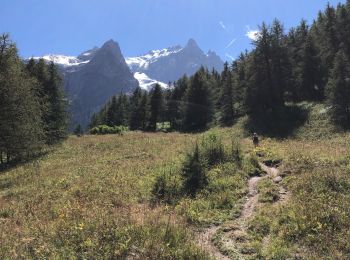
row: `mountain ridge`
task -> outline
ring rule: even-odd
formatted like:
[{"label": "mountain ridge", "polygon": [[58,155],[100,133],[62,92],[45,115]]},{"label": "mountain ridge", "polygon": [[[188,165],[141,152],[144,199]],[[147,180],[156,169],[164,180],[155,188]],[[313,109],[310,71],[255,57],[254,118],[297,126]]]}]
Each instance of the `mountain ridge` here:
[{"label": "mountain ridge", "polygon": [[154,85],[158,83],[163,88],[169,87],[169,83],[177,80],[185,74],[191,76],[202,66],[220,71],[223,69],[223,62],[215,52],[210,51],[206,54],[203,52],[194,39],[189,39],[187,43],[184,47],[177,45],[159,50],[152,50],[142,56],[124,58],[119,43],[111,39],[104,43],[101,47],[95,47],[83,52],[77,56],[53,55],[45,55],[41,57],[32,57],[37,60],[42,58],[48,62],[53,61],[61,70],[64,80],[64,87],[70,102],[70,108],[72,116],[71,121],[72,126],[79,124],[87,126],[92,114],[100,109],[112,96],[122,92],[125,93],[130,93],[138,86],[147,91],[151,90]]}]

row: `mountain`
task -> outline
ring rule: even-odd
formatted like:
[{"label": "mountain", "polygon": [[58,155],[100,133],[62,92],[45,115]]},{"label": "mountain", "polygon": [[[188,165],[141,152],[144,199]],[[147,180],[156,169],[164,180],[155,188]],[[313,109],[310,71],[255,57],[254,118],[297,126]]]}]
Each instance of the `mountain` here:
[{"label": "mountain", "polygon": [[134,77],[126,63],[118,44],[112,40],[110,40],[103,45],[100,49],[96,49],[92,52],[86,52],[79,56],[91,57],[91,60],[82,61],[87,63],[82,66],[75,66],[69,70],[66,70],[65,77],[65,88],[72,103],[72,122],[86,125],[90,120],[92,113],[95,112],[103,105],[114,95],[121,92],[127,93],[132,91],[138,86],[138,82]]},{"label": "mountain", "polygon": [[214,68],[220,72],[223,68],[223,61],[215,53],[210,51],[206,54],[202,51],[194,40],[190,39],[185,47],[176,46],[160,50],[154,50],[144,55],[137,57],[124,58],[117,42],[109,39],[101,48],[95,47],[86,51],[77,56],[51,55],[46,55],[42,57],[34,57],[34,59],[42,58],[47,61],[53,61],[60,69],[64,78],[64,86],[70,103],[71,117],[71,125],[74,126],[79,123],[86,127],[89,122],[92,114],[100,109],[112,96],[121,92],[130,93],[138,86],[146,90],[150,90],[156,83],[160,84],[163,88],[167,88],[169,83],[177,80],[185,74],[189,76],[193,75],[202,65],[210,69]]},{"label": "mountain", "polygon": [[[96,47],[83,53],[77,57],[73,57],[60,55],[47,55],[42,58],[48,61],[53,61],[58,65],[62,72],[64,77],[64,87],[70,103],[71,119],[71,125],[81,124],[86,127],[90,121],[92,114],[97,111],[113,96],[121,92],[128,93],[132,92],[139,85],[137,80],[134,77],[125,61],[117,41],[109,40],[100,48]],[[34,57],[37,59],[41,57]]]},{"label": "mountain", "polygon": [[151,51],[143,56],[126,58],[126,62],[134,73],[141,73],[154,80],[166,83],[176,81],[185,74],[189,76],[193,75],[202,65],[210,69],[214,68],[220,72],[223,68],[223,62],[215,52],[210,51],[206,54],[204,53],[193,39],[190,39],[185,47],[177,46],[172,47],[161,50],[157,50]]}]

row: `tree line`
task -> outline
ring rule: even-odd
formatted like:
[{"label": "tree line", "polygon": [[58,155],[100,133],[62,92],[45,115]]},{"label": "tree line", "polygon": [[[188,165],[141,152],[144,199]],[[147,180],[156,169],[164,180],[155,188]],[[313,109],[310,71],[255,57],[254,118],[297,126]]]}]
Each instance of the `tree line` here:
[{"label": "tree line", "polygon": [[67,133],[67,100],[65,99],[62,87],[62,81],[58,70],[52,62],[48,64],[43,60],[36,61],[32,59],[25,63],[19,56],[17,48],[15,44],[10,38],[8,34],[4,34],[0,36],[0,102],[2,111],[0,114],[0,164],[6,164],[23,160],[29,159],[39,154],[45,146],[56,144],[66,137]]},{"label": "tree line", "polygon": [[182,131],[200,131],[215,125],[231,126],[240,116],[249,115],[252,119],[268,115],[287,113],[286,103],[294,103],[304,101],[324,102],[330,105],[333,121],[347,129],[350,124],[350,0],[344,4],[339,4],[336,8],[328,4],[325,10],[319,13],[317,19],[310,25],[303,19],[297,27],[286,32],[281,22],[276,20],[270,25],[263,23],[259,28],[257,39],[253,41],[254,48],[241,54],[232,64],[226,63],[222,72],[210,71],[202,67],[191,77],[184,76],[172,84],[172,88],[164,90],[158,84],[148,93],[138,88],[129,96],[123,94],[113,97],[101,110],[92,117],[91,127],[99,124],[128,126],[133,130],[144,130],[155,131],[157,127],[157,122],[169,122],[171,129]]}]

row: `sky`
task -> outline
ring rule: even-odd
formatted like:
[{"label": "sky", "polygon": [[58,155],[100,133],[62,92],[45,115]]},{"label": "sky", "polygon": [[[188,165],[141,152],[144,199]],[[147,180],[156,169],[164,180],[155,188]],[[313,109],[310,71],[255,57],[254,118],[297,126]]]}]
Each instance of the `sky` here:
[{"label": "sky", "polygon": [[258,27],[263,22],[270,23],[276,18],[283,22],[286,29],[298,25],[302,17],[311,23],[317,16],[319,10],[323,10],[329,1],[333,6],[346,0],[1,0],[0,15],[0,33],[10,33],[11,37],[16,43],[22,57],[41,56],[45,54],[62,54],[75,56],[95,46],[100,46],[109,39],[113,39],[119,43],[124,56],[129,57],[144,54],[153,49],[161,49],[179,44],[184,46],[189,38],[193,38],[205,52],[209,50],[215,51],[222,59],[230,61],[238,56],[243,50],[251,48],[251,39]]}]

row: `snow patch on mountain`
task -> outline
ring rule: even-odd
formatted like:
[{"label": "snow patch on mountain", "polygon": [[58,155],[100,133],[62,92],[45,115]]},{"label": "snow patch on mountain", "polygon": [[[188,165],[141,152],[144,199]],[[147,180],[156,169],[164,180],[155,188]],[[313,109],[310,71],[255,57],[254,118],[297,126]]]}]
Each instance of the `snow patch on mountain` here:
[{"label": "snow patch on mountain", "polygon": [[138,81],[141,88],[147,91],[150,91],[155,84],[159,84],[162,88],[168,88],[168,85],[162,82],[157,81],[148,77],[145,73],[136,72],[134,75],[134,78]]},{"label": "snow patch on mountain", "polygon": [[140,69],[147,69],[151,63],[152,63],[156,62],[159,58],[168,56],[172,54],[176,54],[182,50],[182,46],[176,46],[172,47],[160,50],[153,50],[146,54],[138,57],[129,57],[125,59],[128,65],[132,71],[136,71]]},{"label": "snow patch on mountain", "polygon": [[76,66],[88,63],[89,61],[90,60],[85,61],[81,60],[74,56],[56,55],[46,55],[42,57],[33,57],[33,59],[38,60],[42,58],[43,59],[48,62],[50,62],[52,61],[59,66],[66,67]]}]

